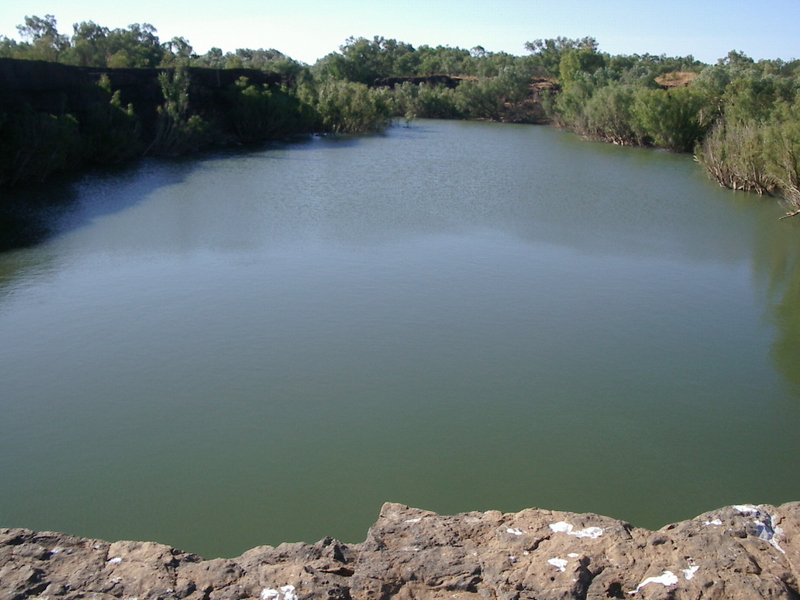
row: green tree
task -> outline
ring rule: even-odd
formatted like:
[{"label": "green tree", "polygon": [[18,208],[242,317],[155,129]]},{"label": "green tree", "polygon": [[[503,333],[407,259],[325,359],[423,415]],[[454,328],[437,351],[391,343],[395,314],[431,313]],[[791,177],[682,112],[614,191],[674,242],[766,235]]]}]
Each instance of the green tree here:
[{"label": "green tree", "polygon": [[42,18],[35,16],[26,16],[24,25],[18,25],[17,29],[22,38],[28,43],[27,54],[24,58],[51,61],[57,61],[61,53],[69,47],[69,41],[67,37],[58,33],[56,20],[53,15],[48,14]]},{"label": "green tree", "polygon": [[294,133],[313,130],[314,117],[312,108],[300,100],[297,94],[285,87],[264,85],[252,85],[246,77],[240,77],[231,92],[234,107],[231,112],[232,128],[241,143],[245,143],[282,138]]},{"label": "green tree", "polygon": [[188,93],[189,85],[189,76],[186,67],[180,67],[168,72],[163,72],[159,74],[158,78],[164,100],[163,105],[158,108],[158,116],[156,134],[152,143],[146,152],[153,152],[157,154],[178,155],[197,150],[208,142],[209,134],[209,125],[198,115],[190,115],[189,97]]},{"label": "green tree", "polygon": [[417,49],[419,59],[416,74],[423,76],[436,75],[444,74],[450,76],[457,76],[467,74],[469,70],[467,66],[470,59],[469,51],[458,48],[443,46],[432,47],[424,45]]},{"label": "green tree", "polygon": [[594,37],[586,37],[579,39],[571,39],[564,37],[558,37],[547,39],[537,39],[532,42],[525,42],[525,49],[533,55],[535,63],[542,68],[549,77],[558,77],[560,73],[560,65],[562,57],[567,51],[576,49],[581,50],[588,50],[591,52],[597,52],[598,44]]},{"label": "green tree", "polygon": [[622,145],[642,145],[643,134],[633,111],[636,87],[629,84],[612,83],[596,90],[586,104],[584,110],[586,132],[588,136]]},{"label": "green tree", "polygon": [[318,68],[324,74],[337,79],[372,85],[376,79],[394,76],[403,76],[415,74],[418,58],[412,45],[377,36],[371,40],[361,37],[357,38],[351,37],[340,48],[340,52],[330,54],[320,61]]},{"label": "green tree", "polygon": [[594,48],[577,48],[564,51],[559,62],[559,82],[564,86],[568,86],[575,80],[579,73],[585,73],[590,74],[605,66],[605,61],[603,55],[598,53]]},{"label": "green tree", "polygon": [[703,117],[706,106],[705,98],[690,87],[679,87],[666,90],[641,88],[636,90],[633,111],[644,135],[649,137],[656,146],[675,151],[691,151],[706,131],[710,123],[706,122]]},{"label": "green tree", "polygon": [[194,57],[193,48],[187,39],[181,36],[177,36],[162,45],[165,51],[163,57],[159,66],[165,67],[172,66],[180,66],[178,65],[188,66]]},{"label": "green tree", "polygon": [[332,133],[350,133],[379,131],[387,126],[392,115],[392,106],[388,91],[382,88],[370,88],[361,83],[328,79],[320,84],[313,94],[313,99],[308,98],[318,114],[319,122],[323,130]]},{"label": "green tree", "polygon": [[107,66],[112,68],[129,67],[157,67],[162,61],[166,51],[159,41],[156,28],[147,23],[141,24],[130,24],[127,29],[115,29],[108,32],[108,47]]},{"label": "green tree", "polygon": [[106,67],[109,53],[108,40],[109,29],[101,26],[91,21],[73,24],[73,35],[71,39],[71,47],[67,50],[65,62],[81,66]]}]

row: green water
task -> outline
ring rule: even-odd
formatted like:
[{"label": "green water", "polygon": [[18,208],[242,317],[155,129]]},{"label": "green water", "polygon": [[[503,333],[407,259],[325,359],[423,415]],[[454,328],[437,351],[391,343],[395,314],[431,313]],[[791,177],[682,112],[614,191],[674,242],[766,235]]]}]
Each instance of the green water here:
[{"label": "green water", "polygon": [[[95,173],[24,193],[45,205],[2,229],[7,249],[0,254],[0,524],[104,538],[156,540],[210,557],[235,555],[254,545],[333,537],[360,542],[386,500],[442,512],[537,507],[602,513],[652,528],[730,503],[783,503],[800,497],[800,220],[782,220],[777,201],[719,189],[688,156],[584,142],[551,127],[424,121],[373,137],[317,139],[178,162],[147,161],[112,173]],[[2,210],[15,213],[13,196]]]}]

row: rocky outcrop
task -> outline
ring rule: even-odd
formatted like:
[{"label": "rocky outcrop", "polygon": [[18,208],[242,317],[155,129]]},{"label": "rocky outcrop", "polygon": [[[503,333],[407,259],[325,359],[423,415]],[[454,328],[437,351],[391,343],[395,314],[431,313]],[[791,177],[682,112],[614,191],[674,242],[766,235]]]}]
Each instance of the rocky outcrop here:
[{"label": "rocky outcrop", "polygon": [[715,599],[798,598],[798,575],[800,567],[800,504],[726,507],[653,532],[604,516],[529,509],[517,513],[473,512],[450,517],[387,502],[363,544],[347,545],[329,538],[312,545],[301,543],[257,547],[234,559],[205,559],[153,542],[108,542],[22,529],[0,529],[0,600],[21,600],[25,598],[160,599],[222,600],[389,599],[584,599]]}]

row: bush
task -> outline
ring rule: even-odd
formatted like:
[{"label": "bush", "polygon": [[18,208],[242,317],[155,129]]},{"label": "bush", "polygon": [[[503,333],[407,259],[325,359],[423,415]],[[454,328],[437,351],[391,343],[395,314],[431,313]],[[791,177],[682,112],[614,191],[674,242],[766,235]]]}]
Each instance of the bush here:
[{"label": "bush", "polygon": [[187,70],[183,68],[176,68],[171,75],[160,73],[158,77],[164,99],[164,104],[158,108],[158,117],[156,127],[156,133],[153,141],[146,151],[164,155],[178,155],[194,151],[210,142],[210,126],[198,115],[189,115],[189,104],[188,95],[189,79]]},{"label": "bush", "polygon": [[674,151],[691,151],[709,127],[703,122],[702,109],[707,105],[704,96],[696,92],[690,87],[679,87],[666,90],[642,88],[637,89],[634,95],[633,111],[643,134],[651,140],[654,145]]},{"label": "bush", "polygon": [[365,84],[342,81],[326,80],[316,89],[314,108],[318,116],[319,122],[324,131],[332,133],[351,133],[379,131],[387,126],[392,115],[392,106],[388,91],[381,88],[368,88]]},{"label": "bush", "polygon": [[586,104],[584,110],[586,133],[590,137],[623,145],[641,145],[643,141],[643,133],[634,112],[635,87],[627,84],[611,84],[597,90]]},{"label": "bush", "polygon": [[280,139],[294,133],[311,130],[314,119],[313,110],[285,87],[271,86],[264,84],[260,86],[250,85],[246,77],[241,77],[231,92],[233,108],[230,116],[231,127],[240,142],[249,143],[258,141]]}]

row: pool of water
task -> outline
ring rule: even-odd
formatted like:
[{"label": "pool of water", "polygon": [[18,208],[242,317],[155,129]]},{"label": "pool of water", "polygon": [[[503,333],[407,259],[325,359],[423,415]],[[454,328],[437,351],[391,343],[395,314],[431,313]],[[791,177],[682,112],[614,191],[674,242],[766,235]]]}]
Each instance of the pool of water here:
[{"label": "pool of water", "polygon": [[6,197],[0,280],[0,525],[57,530],[89,537],[156,540],[210,557],[233,556],[254,545],[332,537],[360,542],[386,500],[441,512],[537,507],[602,513],[652,528],[730,503],[777,503],[800,499],[800,222],[777,219],[784,212],[775,200],[720,189],[688,156],[585,142],[555,128],[422,120],[377,136],[312,139],[179,161],[147,160],[131,167],[63,180]]}]

